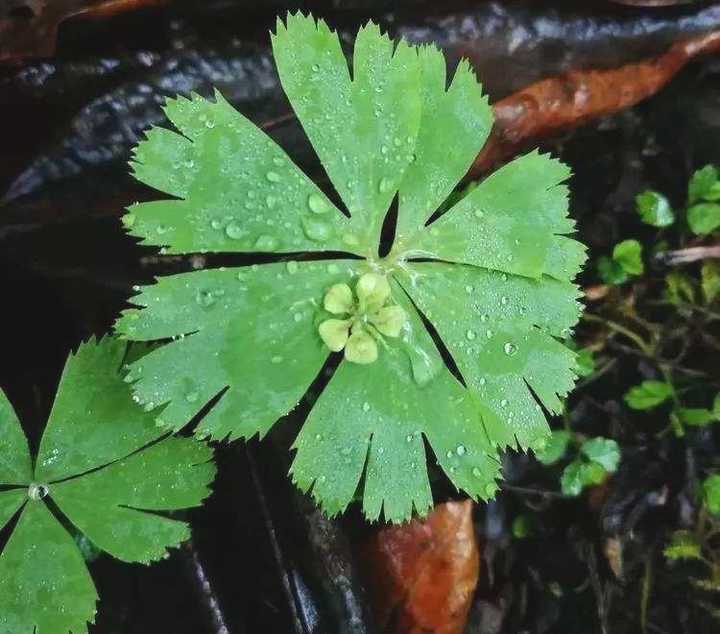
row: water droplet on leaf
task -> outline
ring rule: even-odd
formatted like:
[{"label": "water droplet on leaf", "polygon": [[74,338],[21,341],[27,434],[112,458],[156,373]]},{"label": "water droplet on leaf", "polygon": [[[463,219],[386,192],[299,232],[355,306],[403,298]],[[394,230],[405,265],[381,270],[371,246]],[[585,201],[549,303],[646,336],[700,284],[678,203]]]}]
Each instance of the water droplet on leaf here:
[{"label": "water droplet on leaf", "polygon": [[276,237],[267,234],[263,234],[258,237],[255,243],[255,248],[259,251],[271,251],[275,250],[278,246],[278,241]]},{"label": "water droplet on leaf", "polygon": [[28,491],[27,493],[29,498],[35,501],[39,501],[47,496],[49,492],[49,487],[45,484],[32,482],[28,487]]},{"label": "water droplet on leaf", "polygon": [[[243,229],[241,225],[236,222],[230,222],[225,229],[225,233],[227,237],[234,240],[241,239],[245,235],[245,231]],[[218,226],[214,228],[219,228]]]},{"label": "water droplet on leaf", "polygon": [[303,217],[302,222],[303,230],[306,236],[310,239],[317,242],[325,242],[332,236],[332,227],[326,222],[317,218],[309,217]]},{"label": "water droplet on leaf", "polygon": [[517,346],[513,343],[512,342],[508,342],[504,344],[504,352],[509,356],[513,356],[518,350]]},{"label": "water droplet on leaf", "polygon": [[329,207],[327,203],[323,197],[314,193],[309,195],[308,200],[308,206],[311,211],[316,214],[322,214],[328,211]]}]

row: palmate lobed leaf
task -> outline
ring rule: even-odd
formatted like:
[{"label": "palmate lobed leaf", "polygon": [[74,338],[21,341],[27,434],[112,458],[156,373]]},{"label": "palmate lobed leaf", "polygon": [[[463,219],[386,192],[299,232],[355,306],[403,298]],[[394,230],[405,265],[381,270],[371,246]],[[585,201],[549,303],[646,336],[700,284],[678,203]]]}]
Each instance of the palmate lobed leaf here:
[{"label": "palmate lobed leaf", "polygon": [[155,514],[159,511],[170,511],[199,505],[208,494],[214,474],[211,450],[204,444],[191,439],[161,438],[168,433],[154,424],[155,413],[143,411],[133,400],[120,371],[127,345],[115,340],[84,343],[67,361],[34,467],[20,424],[4,394],[0,390],[0,436],[4,445],[0,487],[14,487],[0,492],[0,530],[19,512],[19,518],[0,557],[0,632],[58,634],[87,632],[87,624],[94,621],[97,592],[75,541],[38,493],[41,486],[63,515],[96,546],[125,561],[148,563],[165,555],[168,547],[175,546],[188,536],[187,523]]},{"label": "palmate lobed leaf", "polygon": [[[574,228],[567,216],[566,166],[534,152],[500,169],[451,205],[446,203],[487,138],[492,123],[491,110],[467,62],[461,62],[447,86],[445,59],[436,48],[395,45],[370,22],[357,35],[351,73],[336,34],[322,21],[296,14],[278,22],[272,43],[283,89],[350,217],[337,210],[281,151],[221,98],[169,101],[167,115],[184,136],[156,129],[137,147],[135,171],[139,179],[181,199],[133,205],[125,221],[133,234],[174,254],[201,251],[268,251],[278,254],[275,263],[170,275],[143,289],[115,325],[121,337],[144,341],[175,339],[133,364],[129,373],[137,399],[151,407],[164,406],[158,422],[177,429],[215,395],[221,397],[198,427],[198,434],[220,439],[265,435],[276,420],[293,409],[331,355],[317,331],[324,320],[341,318],[322,309],[328,290],[343,283],[343,305],[330,301],[334,311],[354,310],[353,288],[368,271],[390,280],[391,303],[402,307],[406,320],[399,337],[382,336],[376,355],[356,357],[368,365],[343,360],[320,395],[295,442],[292,478],[331,514],[343,511],[360,488],[367,517],[401,521],[431,505],[426,444],[456,487],[485,500],[494,494],[499,471],[498,449],[541,447],[549,432],[542,406],[554,413],[575,379],[575,354],[562,344],[579,317],[578,288],[571,282],[585,259],[584,247],[567,236]],[[378,258],[380,231],[394,196],[399,196],[396,238],[388,257]],[[427,319],[459,369],[462,383],[449,370],[423,319]],[[316,252],[337,250],[365,258],[307,261]],[[259,201],[278,196],[273,206],[235,204],[246,200]],[[227,240],[228,218],[238,239]],[[437,210],[451,207],[428,225]],[[285,193],[279,184],[298,183]],[[273,159],[283,157],[281,174]],[[258,142],[245,145],[242,134]],[[267,179],[268,170],[282,177]]]}]

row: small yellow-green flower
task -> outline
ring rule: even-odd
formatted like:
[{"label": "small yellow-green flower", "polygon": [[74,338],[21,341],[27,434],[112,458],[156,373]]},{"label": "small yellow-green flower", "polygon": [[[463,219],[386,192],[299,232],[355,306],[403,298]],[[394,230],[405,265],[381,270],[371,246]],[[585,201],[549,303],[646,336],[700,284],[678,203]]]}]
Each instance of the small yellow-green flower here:
[{"label": "small yellow-green flower", "polygon": [[347,316],[343,319],[329,318],[320,324],[318,330],[323,341],[331,351],[338,352],[344,349],[344,358],[353,363],[366,364],[374,362],[378,356],[377,341],[382,341],[382,336],[398,337],[407,321],[407,316],[402,307],[394,304],[386,305],[391,298],[391,290],[386,276],[373,273],[366,273],[359,278],[355,288],[355,298],[349,285],[344,283],[335,284],[326,293],[323,303],[325,310],[336,315]]}]

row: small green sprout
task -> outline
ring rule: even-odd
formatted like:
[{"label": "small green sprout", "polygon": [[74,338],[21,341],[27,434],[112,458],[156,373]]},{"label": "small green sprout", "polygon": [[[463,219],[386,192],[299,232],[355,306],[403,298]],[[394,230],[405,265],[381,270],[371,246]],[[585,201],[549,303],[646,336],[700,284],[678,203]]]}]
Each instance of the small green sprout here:
[{"label": "small green sprout", "polygon": [[367,364],[377,361],[378,353],[377,341],[383,341],[383,336],[398,337],[408,318],[403,308],[397,305],[385,305],[390,300],[391,290],[386,276],[373,273],[366,273],[359,278],[355,290],[356,300],[350,287],[344,283],[335,284],[327,291],[323,303],[325,310],[333,314],[346,317],[342,319],[329,319],[322,322],[318,328],[320,336],[329,349],[335,352],[345,349],[344,358],[352,363]]},{"label": "small green sprout", "polygon": [[621,454],[619,445],[614,440],[601,437],[597,437],[582,441],[575,438],[573,432],[562,430],[553,430],[547,443],[542,450],[536,450],[535,454],[539,462],[546,466],[551,466],[561,461],[567,454],[571,446],[575,456],[573,460],[564,467],[560,479],[560,483],[563,494],[574,497],[580,494],[585,487],[602,483],[610,473],[614,473],[617,469]]},{"label": "small green sprout", "polygon": [[643,221],[647,224],[660,228],[672,225],[675,219],[671,205],[665,196],[654,191],[649,190],[639,194],[636,198],[636,202],[637,210]]},{"label": "small green sprout", "polygon": [[682,560],[697,560],[702,559],[701,546],[695,535],[691,532],[686,530],[678,530],[673,533],[670,541],[663,551],[664,556],[668,559],[673,561]]},{"label": "small green sprout", "polygon": [[599,437],[595,437],[581,443],[578,456],[569,464],[565,468],[561,476],[561,489],[564,494],[570,496],[578,496],[584,488],[602,483],[608,476],[616,471],[620,460],[621,454],[619,446],[615,440]]},{"label": "small green sprout", "polygon": [[632,276],[641,275],[644,270],[644,266],[642,258],[642,246],[637,240],[629,239],[621,242],[615,245],[611,258],[604,256],[598,260],[598,271],[603,281],[607,284],[617,285],[625,282]]},{"label": "small green sprout", "polygon": [[714,474],[705,479],[703,483],[703,494],[705,503],[710,513],[716,516],[720,517],[720,474]]},{"label": "small green sprout", "polygon": [[657,406],[672,397],[674,391],[672,385],[665,381],[647,380],[632,388],[625,394],[624,399],[626,403],[631,409],[638,410],[646,410]]}]

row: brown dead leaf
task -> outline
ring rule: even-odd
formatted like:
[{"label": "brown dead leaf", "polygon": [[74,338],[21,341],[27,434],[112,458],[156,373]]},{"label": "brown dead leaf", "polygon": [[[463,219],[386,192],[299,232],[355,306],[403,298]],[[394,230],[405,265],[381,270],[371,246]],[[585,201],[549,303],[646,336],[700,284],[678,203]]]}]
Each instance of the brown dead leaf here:
[{"label": "brown dead leaf", "polygon": [[495,122],[490,138],[471,168],[470,175],[476,177],[542,138],[549,137],[576,127],[590,120],[611,114],[634,105],[656,93],[671,80],[673,76],[693,58],[702,54],[720,51],[720,31],[715,31],[674,45],[662,55],[610,70],[580,70],[539,81],[499,101],[493,106]]},{"label": "brown dead leaf", "polygon": [[112,15],[146,6],[155,6],[167,3],[170,0],[7,0],[7,5],[0,8],[0,61],[20,59],[30,57],[48,57],[54,54],[58,27],[65,20],[72,17],[104,18]]},{"label": "brown dead leaf", "polygon": [[462,502],[450,502],[439,505],[423,520],[414,519],[404,525],[382,527],[372,538],[365,549],[368,572],[370,593],[382,630],[399,634],[461,634],[465,626],[469,609],[479,576],[479,553],[472,520],[473,502],[467,500]]}]

